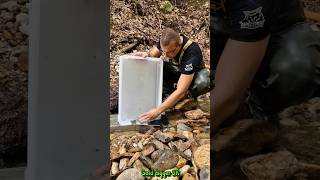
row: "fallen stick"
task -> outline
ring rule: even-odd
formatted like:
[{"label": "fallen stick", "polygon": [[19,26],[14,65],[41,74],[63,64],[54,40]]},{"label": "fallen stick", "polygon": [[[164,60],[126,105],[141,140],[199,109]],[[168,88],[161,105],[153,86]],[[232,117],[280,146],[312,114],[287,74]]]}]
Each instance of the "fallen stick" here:
[{"label": "fallen stick", "polygon": [[125,47],[119,51],[122,53],[127,53],[136,48],[140,43],[139,41],[135,40],[135,42],[131,44],[126,47]]}]

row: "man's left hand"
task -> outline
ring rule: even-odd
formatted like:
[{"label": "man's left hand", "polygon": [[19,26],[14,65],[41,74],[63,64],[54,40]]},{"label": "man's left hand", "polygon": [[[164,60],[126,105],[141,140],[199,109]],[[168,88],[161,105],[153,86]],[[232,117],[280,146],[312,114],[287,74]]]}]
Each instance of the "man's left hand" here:
[{"label": "man's left hand", "polygon": [[154,119],[160,115],[161,113],[161,111],[157,108],[153,108],[155,109],[152,109],[149,111],[145,113],[140,115],[139,118],[139,120],[144,121],[149,121]]}]

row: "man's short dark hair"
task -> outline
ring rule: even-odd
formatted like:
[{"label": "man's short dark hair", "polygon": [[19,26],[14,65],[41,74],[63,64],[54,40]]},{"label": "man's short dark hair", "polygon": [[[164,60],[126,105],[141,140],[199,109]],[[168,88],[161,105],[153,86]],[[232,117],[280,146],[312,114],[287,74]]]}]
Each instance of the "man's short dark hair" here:
[{"label": "man's short dark hair", "polygon": [[169,45],[170,42],[175,41],[173,42],[179,43],[180,41],[180,37],[179,33],[170,28],[167,28],[163,30],[160,40],[160,42],[162,46],[166,46]]}]

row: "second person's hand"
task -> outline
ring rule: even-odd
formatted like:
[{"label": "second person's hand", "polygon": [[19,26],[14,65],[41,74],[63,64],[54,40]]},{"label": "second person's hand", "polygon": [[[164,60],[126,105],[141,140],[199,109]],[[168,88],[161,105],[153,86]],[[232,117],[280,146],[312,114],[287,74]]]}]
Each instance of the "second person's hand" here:
[{"label": "second person's hand", "polygon": [[130,55],[139,56],[144,58],[148,57],[149,53],[147,52],[141,51],[137,51],[139,52],[135,52]]}]

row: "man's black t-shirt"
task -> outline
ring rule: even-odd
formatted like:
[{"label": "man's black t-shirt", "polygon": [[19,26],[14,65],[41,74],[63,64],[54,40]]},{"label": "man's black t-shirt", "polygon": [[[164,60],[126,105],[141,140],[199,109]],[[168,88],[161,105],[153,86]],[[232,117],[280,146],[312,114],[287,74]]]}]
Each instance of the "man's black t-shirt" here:
[{"label": "man's black t-shirt", "polygon": [[[294,24],[301,22],[305,19],[301,1],[299,0],[211,0],[211,7],[215,7],[211,11],[211,45],[211,52],[210,68],[214,70],[221,55],[228,38],[239,41],[248,42],[253,42],[261,40],[268,36],[278,32],[280,32]],[[225,6],[221,6],[222,3]]]},{"label": "man's black t-shirt", "polygon": [[[184,52],[183,56],[182,56],[180,64],[178,64],[182,48],[181,49],[179,53],[175,56],[173,60],[179,67],[181,73],[184,74],[191,74],[197,72],[205,67],[204,66],[204,65],[202,53],[200,48],[198,44],[194,42],[192,42],[189,46]],[[182,47],[186,44],[189,39],[189,38],[182,34],[179,35],[182,36],[183,36],[183,43]],[[159,40],[155,46],[161,51],[160,41]]]},{"label": "man's black t-shirt", "polygon": [[[212,21],[223,21],[224,25],[220,28],[213,25],[216,23],[212,23],[212,29],[218,31],[222,31],[226,34],[228,34],[230,38],[235,40],[248,42],[261,40],[270,34],[278,32],[295,23],[304,21],[304,14],[301,1],[299,0],[225,0],[224,6],[225,8],[225,12],[222,12],[222,8],[216,11],[211,11],[211,15]],[[216,4],[222,1],[218,0],[212,0]]]}]

